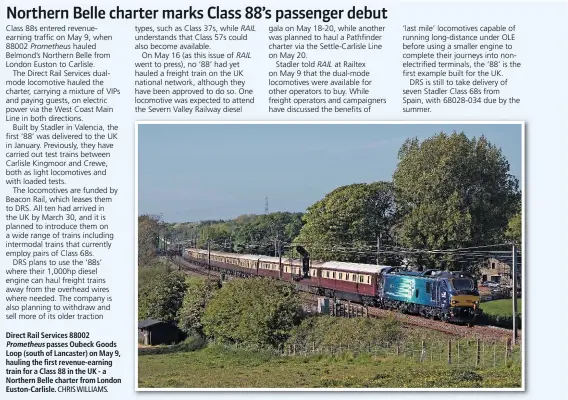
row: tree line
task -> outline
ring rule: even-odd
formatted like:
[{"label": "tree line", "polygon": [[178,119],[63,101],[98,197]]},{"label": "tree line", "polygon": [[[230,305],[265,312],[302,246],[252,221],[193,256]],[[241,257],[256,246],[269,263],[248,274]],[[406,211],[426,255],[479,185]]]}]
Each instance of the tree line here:
[{"label": "tree line", "polygon": [[[502,151],[483,137],[470,139],[463,133],[440,133],[421,142],[416,138],[408,139],[398,151],[398,164],[391,181],[353,184],[337,188],[307,209],[305,213],[291,213],[281,212],[264,215],[244,215],[228,221],[208,221],[174,224],[162,224],[156,216],[140,216],[139,221],[139,266],[148,263],[158,244],[157,237],[161,234],[171,238],[190,240],[196,246],[215,250],[268,255],[276,255],[278,243],[285,243],[284,254],[292,256],[294,245],[303,245],[314,259],[372,263],[378,262],[398,265],[406,260],[427,267],[455,269],[459,266],[451,256],[440,256],[419,250],[466,248],[504,243],[520,243],[522,230],[521,197],[518,179],[511,174],[509,164]],[[417,253],[410,256],[396,251],[397,248],[417,249]]]},{"label": "tree line", "polygon": [[403,332],[400,324],[393,319],[379,320],[363,318],[347,319],[307,315],[302,306],[302,301],[296,289],[289,283],[265,278],[233,279],[222,284],[217,281],[196,277],[189,278],[180,272],[169,270],[166,265],[139,269],[139,290],[138,313],[139,319],[152,318],[174,325],[184,332],[187,338],[183,349],[194,350],[196,344],[203,345],[208,340],[226,343],[236,343],[253,348],[278,348],[288,343],[303,345],[311,344],[326,345],[340,343],[380,343],[403,339]]}]

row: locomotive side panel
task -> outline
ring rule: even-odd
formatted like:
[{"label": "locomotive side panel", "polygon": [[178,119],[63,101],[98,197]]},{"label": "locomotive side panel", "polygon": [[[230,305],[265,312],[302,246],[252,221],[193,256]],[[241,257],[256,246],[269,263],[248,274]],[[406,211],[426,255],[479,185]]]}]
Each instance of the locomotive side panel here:
[{"label": "locomotive side panel", "polygon": [[434,288],[434,279],[423,278],[419,277],[402,275],[390,275],[388,274],[384,276],[383,289],[383,295],[385,299],[398,301],[407,303],[411,303],[426,306],[437,306],[436,294]]}]

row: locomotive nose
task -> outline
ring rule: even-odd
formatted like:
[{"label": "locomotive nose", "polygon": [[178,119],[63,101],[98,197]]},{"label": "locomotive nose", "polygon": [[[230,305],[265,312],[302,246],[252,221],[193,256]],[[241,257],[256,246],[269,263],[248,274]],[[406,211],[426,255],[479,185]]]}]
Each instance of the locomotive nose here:
[{"label": "locomotive nose", "polygon": [[455,295],[457,296],[453,296],[451,302],[452,306],[461,307],[475,307],[478,303],[479,305],[479,296],[469,295]]}]

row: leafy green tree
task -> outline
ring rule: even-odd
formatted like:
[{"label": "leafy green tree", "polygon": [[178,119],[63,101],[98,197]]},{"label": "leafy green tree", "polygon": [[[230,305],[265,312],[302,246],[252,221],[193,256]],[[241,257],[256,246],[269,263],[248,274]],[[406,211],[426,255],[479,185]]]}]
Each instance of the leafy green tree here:
[{"label": "leafy green tree", "polygon": [[[463,133],[454,133],[450,135],[442,133],[429,138],[421,143],[416,139],[408,139],[399,152],[399,163],[393,177],[397,198],[403,217],[398,227],[399,236],[402,244],[412,248],[427,249],[445,249],[493,244],[498,242],[502,237],[509,220],[516,211],[520,196],[517,179],[510,174],[509,163],[498,148],[490,143],[483,137],[470,139]],[[420,261],[430,265],[436,264],[436,258],[425,257]],[[452,259],[446,260],[451,264]]]},{"label": "leafy green tree", "polygon": [[220,287],[218,282],[203,279],[195,281],[189,284],[183,300],[183,304],[178,313],[178,327],[189,335],[194,334],[203,335],[203,326],[201,320],[207,305],[212,298],[214,294]]},{"label": "leafy green tree", "polygon": [[221,222],[219,223],[208,223],[202,226],[202,232],[199,238],[198,245],[199,247],[206,248],[209,241],[210,241],[212,250],[222,251],[230,251],[230,243],[232,234],[230,226],[227,223]]},{"label": "leafy green tree", "polygon": [[505,237],[517,244],[521,244],[522,238],[522,215],[520,211],[509,220],[505,234]]},{"label": "leafy green tree", "polygon": [[268,345],[275,346],[285,341],[290,334],[292,328],[300,323],[303,314],[299,298],[293,286],[283,282],[262,278],[240,279],[231,280],[215,293],[214,297],[208,304],[202,319],[203,329],[206,335],[227,342],[238,342],[261,346]]},{"label": "leafy green tree", "polygon": [[[332,259],[343,261],[374,262],[376,258],[374,251],[379,235],[382,244],[388,244],[392,242],[392,231],[396,218],[395,196],[392,184],[388,182],[376,182],[367,184],[354,184],[338,188],[328,194],[321,200],[309,207],[304,217],[305,223],[295,241],[305,247],[313,258],[328,260]],[[384,262],[384,255],[380,258]]]},{"label": "leafy green tree", "polygon": [[186,290],[185,276],[182,272],[170,271],[166,266],[139,269],[138,290],[138,319],[151,318],[166,322],[177,323],[177,319],[178,311],[181,306]]},{"label": "leafy green tree", "polygon": [[221,221],[206,221],[175,224],[171,226],[171,236],[181,240],[190,240],[198,247],[205,249],[210,245],[212,250],[219,251],[272,255],[276,254],[275,247],[276,239],[289,243],[297,236],[302,226],[302,213],[277,212],[265,215],[246,214],[231,220]]},{"label": "leafy green tree", "polygon": [[274,255],[277,253],[275,243],[277,239],[286,242],[291,242],[298,234],[302,226],[302,213],[276,212],[270,214],[254,216],[249,216],[236,226],[234,234],[234,250],[243,253],[251,253],[269,255]]},{"label": "leafy green tree", "polygon": [[159,246],[159,237],[161,226],[160,217],[153,215],[142,215],[138,217],[138,267],[144,267],[150,265],[155,261],[156,253]]}]

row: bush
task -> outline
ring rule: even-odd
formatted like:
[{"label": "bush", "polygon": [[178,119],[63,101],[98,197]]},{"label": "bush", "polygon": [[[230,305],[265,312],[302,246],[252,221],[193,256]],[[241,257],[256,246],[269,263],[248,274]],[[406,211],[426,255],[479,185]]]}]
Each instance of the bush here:
[{"label": "bush", "polygon": [[167,354],[181,352],[192,352],[201,349],[205,346],[206,342],[202,336],[196,335],[192,335],[187,338],[182,342],[174,345],[168,346],[160,346],[144,348],[138,348],[138,354],[141,355]]},{"label": "bush", "polygon": [[163,267],[147,268],[139,269],[138,292],[138,319],[153,318],[167,323],[176,322],[178,311],[181,306],[186,289],[185,278],[184,274],[179,272],[172,272]]},{"label": "bush", "polygon": [[[487,314],[483,313],[479,318],[480,323],[509,329],[513,329],[513,315],[503,315]],[[522,322],[521,316],[520,312],[517,316],[517,328],[521,330]]]},{"label": "bush", "polygon": [[216,292],[206,308],[202,318],[203,330],[208,337],[212,337],[223,342],[232,342],[247,343],[253,346],[277,346],[288,338],[293,327],[300,323],[303,315],[300,300],[294,288],[288,283],[262,278],[238,279],[232,280]]},{"label": "bush", "polygon": [[187,334],[194,334],[203,335],[203,326],[201,320],[207,305],[212,298],[214,294],[220,287],[218,282],[200,279],[201,280],[193,280],[188,284],[188,288],[184,296],[182,306],[178,313],[178,327]]},{"label": "bush", "polygon": [[198,350],[202,348],[206,345],[206,341],[204,337],[199,335],[192,335],[188,337],[182,342],[174,346],[178,350],[176,351],[189,352]]},{"label": "bush", "polygon": [[401,324],[393,318],[382,319],[360,318],[338,318],[327,316],[316,316],[305,319],[293,332],[288,342],[290,344],[296,344],[302,346],[330,346],[342,344],[363,345],[392,343],[403,338],[403,333]]}]

